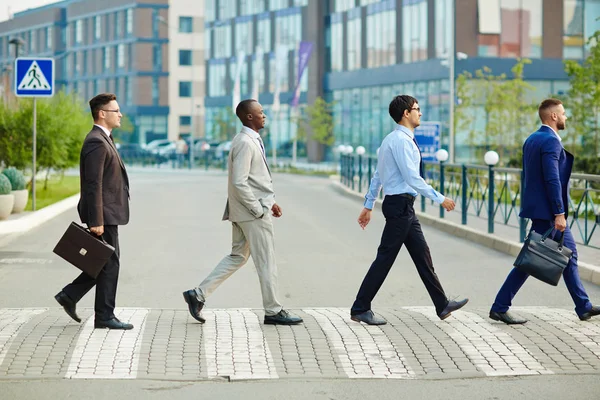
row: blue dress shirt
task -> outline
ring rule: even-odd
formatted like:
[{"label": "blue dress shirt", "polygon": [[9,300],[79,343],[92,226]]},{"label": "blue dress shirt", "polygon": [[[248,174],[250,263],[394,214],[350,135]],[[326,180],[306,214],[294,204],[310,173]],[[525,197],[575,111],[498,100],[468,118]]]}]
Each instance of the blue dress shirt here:
[{"label": "blue dress shirt", "polygon": [[416,196],[420,194],[440,204],[444,201],[445,197],[430,186],[419,174],[419,167],[421,159],[419,149],[413,140],[415,135],[410,129],[398,124],[395,130],[385,137],[379,149],[377,168],[371,180],[370,186],[365,198],[364,207],[371,210],[382,186],[384,195],[408,194]]}]

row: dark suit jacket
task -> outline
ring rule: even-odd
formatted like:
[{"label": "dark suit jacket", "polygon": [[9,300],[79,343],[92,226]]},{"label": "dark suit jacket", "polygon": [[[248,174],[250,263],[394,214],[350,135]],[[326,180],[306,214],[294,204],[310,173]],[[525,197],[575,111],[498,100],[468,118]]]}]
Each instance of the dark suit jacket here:
[{"label": "dark suit jacket", "polygon": [[565,150],[551,128],[542,125],[539,130],[530,135],[526,140],[523,147],[523,188],[520,217],[534,219],[553,220],[555,215],[563,213],[568,214],[569,182],[573,164],[574,158],[570,153]]},{"label": "dark suit jacket", "polygon": [[78,206],[78,210],[81,220],[90,227],[109,225],[126,225],[129,220],[129,182],[126,170],[113,142],[100,127],[94,126],[86,137],[82,146],[80,157],[80,182],[81,196]]}]

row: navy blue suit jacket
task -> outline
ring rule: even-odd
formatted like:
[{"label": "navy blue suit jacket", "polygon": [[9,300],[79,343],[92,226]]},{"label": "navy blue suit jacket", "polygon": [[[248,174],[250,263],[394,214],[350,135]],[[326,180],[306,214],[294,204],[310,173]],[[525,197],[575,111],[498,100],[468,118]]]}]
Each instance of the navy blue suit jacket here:
[{"label": "navy blue suit jacket", "polygon": [[569,183],[574,157],[564,149],[560,141],[549,126],[541,126],[539,130],[530,135],[526,140],[523,147],[523,188],[520,217],[534,219],[553,220],[555,215],[564,213],[566,218],[568,213]]}]

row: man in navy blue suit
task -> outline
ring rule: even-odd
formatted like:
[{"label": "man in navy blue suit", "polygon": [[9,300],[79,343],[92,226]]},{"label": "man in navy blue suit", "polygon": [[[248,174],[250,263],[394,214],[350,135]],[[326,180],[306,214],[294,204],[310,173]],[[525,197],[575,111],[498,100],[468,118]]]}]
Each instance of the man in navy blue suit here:
[{"label": "man in navy blue suit", "polygon": [[[532,230],[541,234],[554,227],[551,238],[564,236],[564,245],[573,251],[573,256],[563,272],[563,277],[568,290],[575,304],[575,310],[580,320],[584,321],[600,314],[600,306],[593,306],[590,301],[579,276],[577,262],[578,256],[574,239],[566,220],[568,213],[568,188],[574,157],[563,148],[558,131],[565,129],[566,115],[561,101],[556,99],[546,99],[539,105],[539,116],[543,125],[527,138],[523,147],[523,177],[524,181],[520,217],[532,219]],[[524,324],[526,320],[517,318],[508,313],[513,298],[529,276],[517,268],[513,268],[497,295],[489,315],[491,319],[511,324]]]}]

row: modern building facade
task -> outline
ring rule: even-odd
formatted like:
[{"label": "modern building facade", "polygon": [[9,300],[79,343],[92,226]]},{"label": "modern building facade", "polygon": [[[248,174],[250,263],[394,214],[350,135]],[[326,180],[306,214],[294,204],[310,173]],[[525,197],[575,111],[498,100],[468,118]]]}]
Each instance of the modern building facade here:
[{"label": "modern building facade", "polygon": [[[241,80],[242,99],[251,95],[254,75],[259,74],[259,99],[265,106],[271,120],[270,131],[276,130],[280,142],[290,140],[295,134],[295,124],[290,122],[289,108],[296,71],[298,43],[302,40],[312,41],[315,46],[302,89],[301,104],[311,103],[318,95],[334,101],[335,134],[338,144],[363,145],[374,154],[382,139],[394,126],[388,115],[388,105],[393,96],[402,93],[413,95],[418,99],[423,113],[422,120],[443,122],[443,143],[447,146],[450,102],[450,73],[448,56],[454,36],[455,76],[465,71],[472,73],[486,65],[497,75],[504,73],[510,75],[517,58],[529,58],[533,62],[525,67],[525,79],[535,87],[530,99],[537,101],[548,95],[564,92],[568,87],[568,79],[564,71],[563,59],[583,59],[587,49],[586,38],[600,27],[600,0],[249,0],[207,0],[207,90],[206,107],[208,136],[220,132],[222,108],[230,105],[239,49],[245,49]],[[283,47],[286,54],[280,100],[281,105],[279,113],[271,112],[275,85],[277,48]],[[469,157],[464,135],[456,131],[456,160]],[[264,69],[256,68],[257,47],[263,48]],[[308,147],[316,159],[321,158],[318,145]],[[475,122],[482,129],[484,120]]]},{"label": "modern building facade", "polygon": [[[123,140],[143,144],[155,139],[176,139],[178,134],[190,134],[191,110],[202,103],[204,95],[204,73],[202,65],[192,70],[192,62],[202,62],[201,50],[203,46],[202,29],[202,2],[186,0],[113,0],[99,2],[91,0],[66,0],[15,14],[14,18],[0,23],[0,62],[6,80],[15,58],[15,47],[9,43],[16,38],[21,38],[20,56],[33,56],[54,57],[56,61],[56,75],[57,90],[63,88],[78,94],[84,101],[101,92],[113,92],[117,95],[122,111],[133,123],[134,131]],[[195,85],[194,98],[190,98],[192,81]],[[197,137],[203,130],[197,129],[194,133]],[[196,126],[200,129],[204,124],[197,121]]]}]

